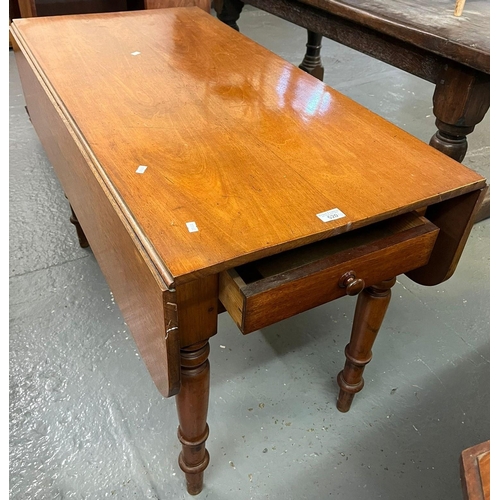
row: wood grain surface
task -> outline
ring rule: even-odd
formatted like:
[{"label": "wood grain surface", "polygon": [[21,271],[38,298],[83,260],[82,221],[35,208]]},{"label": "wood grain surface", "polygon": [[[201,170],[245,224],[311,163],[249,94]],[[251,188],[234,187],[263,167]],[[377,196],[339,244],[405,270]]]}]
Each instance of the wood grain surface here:
[{"label": "wood grain surface", "polygon": [[406,273],[409,278],[420,284],[430,286],[436,285],[450,278],[455,271],[473,225],[476,219],[476,215],[480,207],[487,188],[463,195],[429,207],[426,212],[426,217],[439,227],[440,231],[429,262],[424,266]]},{"label": "wood grain surface", "polygon": [[180,387],[180,360],[178,330],[171,327],[177,325],[177,313],[166,305],[170,302],[175,302],[175,292],[170,291],[153,264],[103,182],[56,102],[51,99],[50,92],[38,78],[37,71],[16,47],[15,52],[17,64],[22,82],[25,99],[30,112],[30,118],[47,155],[88,239],[93,252],[136,343],[139,351],[158,390],[166,397],[176,394]]},{"label": "wood grain surface", "polygon": [[[431,253],[438,231],[437,227],[427,221],[423,223],[417,220],[416,224],[404,230],[396,230],[376,239],[369,233],[363,242],[363,236],[350,238],[350,242],[342,242],[336,250],[335,240],[351,236],[350,233],[332,239],[328,248],[316,248],[329,241],[312,244],[301,248],[303,256],[297,256],[295,250],[280,255],[220,273],[219,297],[221,301],[242,332],[246,334],[254,331],[345,295],[347,290],[339,284],[341,277],[350,270],[363,282],[362,287],[371,285],[426,264]],[[357,230],[363,233],[371,227]],[[282,255],[285,262],[285,267],[280,261]],[[246,279],[245,274],[251,277]]]},{"label": "wood grain surface", "polygon": [[186,7],[198,7],[203,10],[209,13],[210,12],[211,4],[210,0],[144,0],[144,9],[159,9],[163,8]]},{"label": "wood grain surface", "polygon": [[490,0],[469,0],[461,17],[454,16],[455,4],[452,0],[423,0],[418,2],[411,0],[300,0],[304,3],[313,6],[398,39],[412,43],[424,49],[487,73],[490,73]]},{"label": "wood grain surface", "polygon": [[32,17],[37,15],[36,6],[35,0],[18,0],[20,14],[23,18],[27,18]]},{"label": "wood grain surface", "polygon": [[464,500],[490,500],[490,440],[473,446],[463,451],[460,456],[460,473],[463,495]]},{"label": "wood grain surface", "polygon": [[[265,256],[322,239],[483,187],[485,179],[396,127],[196,8],[177,8],[133,12],[16,20],[12,26],[59,104],[66,110],[71,123],[94,157],[100,173],[163,278],[180,284]],[[340,209],[346,216],[326,223],[319,219],[316,214],[335,208]],[[197,232],[188,231],[188,222],[196,223]],[[148,167],[143,174],[135,173],[140,165]]]}]

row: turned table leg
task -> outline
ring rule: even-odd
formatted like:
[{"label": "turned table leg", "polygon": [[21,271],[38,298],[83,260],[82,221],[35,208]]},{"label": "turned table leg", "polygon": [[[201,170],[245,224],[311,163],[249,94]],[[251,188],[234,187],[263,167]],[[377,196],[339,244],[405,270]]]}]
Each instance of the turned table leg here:
[{"label": "turned table leg", "polygon": [[82,248],[86,248],[90,245],[89,244],[85,235],[83,231],[76,215],[71,205],[70,204],[71,213],[70,222],[75,226],[79,243]]},{"label": "turned table leg", "polygon": [[179,421],[178,438],[182,445],[182,450],[179,457],[179,466],[185,474],[188,494],[195,495],[201,492],[203,484],[203,471],[207,468],[209,461],[209,455],[204,445],[209,433],[207,421],[209,394],[209,345],[207,340],[188,347],[181,349],[181,388],[176,398],[176,402]]},{"label": "turned table leg", "polygon": [[464,159],[467,149],[467,136],[484,117],[490,106],[490,80],[489,75],[459,65],[445,64],[437,80],[436,86],[433,97],[433,111],[436,118],[436,125],[438,130],[430,140],[430,145],[447,155],[460,162]]},{"label": "turned table leg", "polygon": [[239,28],[236,22],[239,18],[245,4],[240,0],[220,0],[215,2],[214,6],[217,14],[217,18],[224,23],[236,30],[239,31]]},{"label": "turned table leg", "polygon": [[391,287],[396,283],[396,278],[394,278],[369,287],[362,291],[357,301],[350,342],[345,349],[346,360],[344,369],[339,373],[337,379],[340,389],[337,404],[338,411],[347,412],[350,408],[354,395],[363,388],[364,382],[362,375],[366,364],[370,362],[372,355],[371,350],[383,320],[389,304],[391,295]]},{"label": "turned table leg", "polygon": [[321,47],[322,35],[313,31],[307,30],[307,35],[306,54],[302,62],[298,67],[323,82],[324,72],[324,68],[322,64],[320,55]]},{"label": "turned table leg", "polygon": [[[438,78],[433,98],[433,110],[436,120],[437,131],[430,140],[430,145],[459,162],[462,162],[466,154],[468,145],[467,137],[483,119],[490,106],[490,76],[466,67],[450,63],[445,65]],[[489,217],[489,192],[476,218],[479,221]]]}]

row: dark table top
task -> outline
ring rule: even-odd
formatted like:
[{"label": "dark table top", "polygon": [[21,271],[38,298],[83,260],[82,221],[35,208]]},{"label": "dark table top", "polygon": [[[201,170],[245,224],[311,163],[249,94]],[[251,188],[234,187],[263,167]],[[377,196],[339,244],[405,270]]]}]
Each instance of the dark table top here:
[{"label": "dark table top", "polygon": [[489,73],[490,59],[490,0],[467,0],[461,17],[454,16],[455,0],[300,0],[304,3],[332,13],[341,17],[410,43],[437,54],[487,73]]}]

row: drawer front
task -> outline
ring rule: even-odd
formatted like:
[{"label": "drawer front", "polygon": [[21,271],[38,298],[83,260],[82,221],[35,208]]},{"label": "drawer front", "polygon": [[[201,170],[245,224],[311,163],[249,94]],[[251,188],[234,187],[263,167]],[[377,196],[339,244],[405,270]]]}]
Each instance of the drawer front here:
[{"label": "drawer front", "polygon": [[[346,291],[344,275],[350,272],[355,273],[356,278],[364,281],[364,288],[425,265],[428,261],[439,230],[434,225],[423,218],[418,218],[426,222],[418,226],[363,245],[341,251],[290,270],[280,269],[278,273],[247,283],[237,268],[221,272],[219,280],[219,298],[222,303],[242,332],[246,334],[345,295]],[[307,245],[302,251],[308,252]],[[363,286],[358,282],[358,287]]]}]

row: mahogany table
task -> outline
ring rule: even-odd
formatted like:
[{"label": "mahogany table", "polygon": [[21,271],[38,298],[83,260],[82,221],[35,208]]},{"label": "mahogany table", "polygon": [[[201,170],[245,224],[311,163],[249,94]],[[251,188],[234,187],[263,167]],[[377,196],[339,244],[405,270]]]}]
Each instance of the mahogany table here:
[{"label": "mahogany table", "polygon": [[460,475],[464,500],[490,500],[490,440],[484,442],[463,450],[460,456]]},{"label": "mahogany table", "polygon": [[[236,23],[245,4],[249,4],[308,29],[307,53],[299,67],[322,80],[324,72],[320,56],[321,40],[324,36],[426,80],[436,85],[433,98],[433,109],[438,130],[429,141],[431,145],[458,161],[463,161],[467,150],[467,136],[484,117],[490,106],[490,15],[489,0],[474,0],[467,2],[461,18],[454,16],[455,0],[449,0],[221,0],[215,3],[219,19],[238,30]],[[478,220],[489,217],[489,191],[478,216]]]},{"label": "mahogany table", "polygon": [[[158,390],[166,397],[176,395],[182,451],[179,460],[190,494],[200,493],[209,456],[206,450],[209,383],[209,338],[217,333],[217,315],[226,309],[245,334],[344,295],[359,295],[344,369],[339,375],[338,410],[348,411],[354,395],[363,387],[362,373],[389,302],[391,286],[402,272],[418,283],[434,286],[453,275],[484,192],[486,179],[425,144],[243,36],[196,7],[145,11],[22,19],[11,23],[15,54],[30,118],[68,198],[81,245],[90,245]],[[222,38],[227,39],[232,50],[219,50]]]}]

